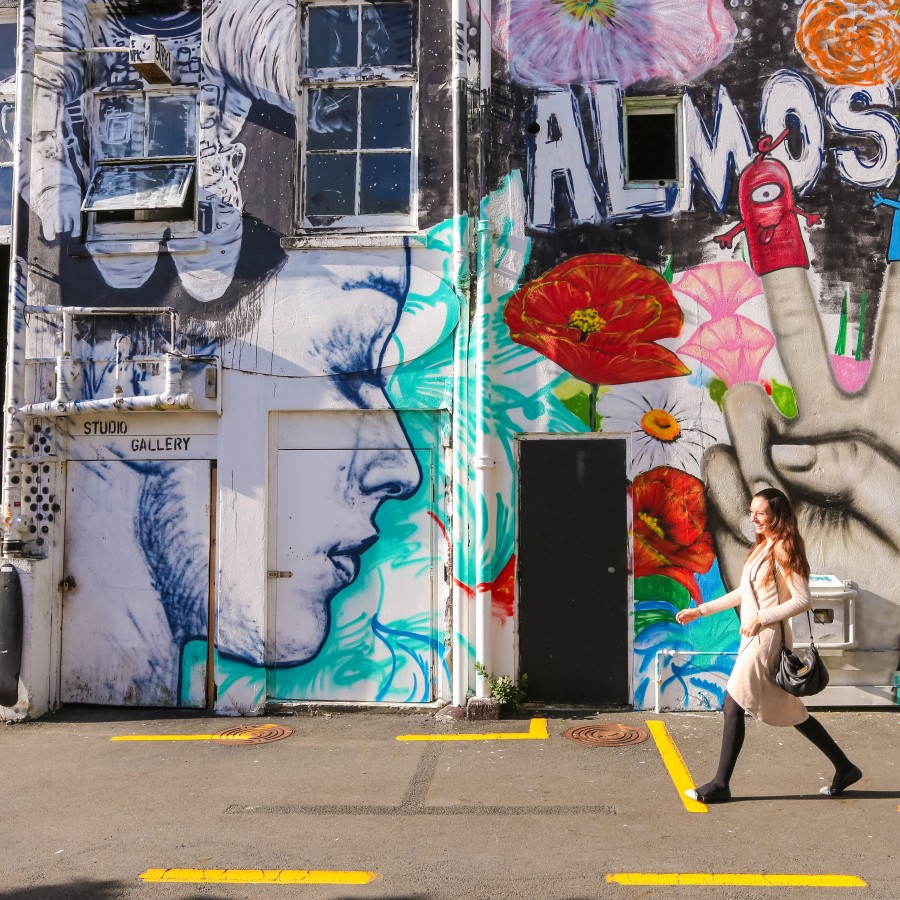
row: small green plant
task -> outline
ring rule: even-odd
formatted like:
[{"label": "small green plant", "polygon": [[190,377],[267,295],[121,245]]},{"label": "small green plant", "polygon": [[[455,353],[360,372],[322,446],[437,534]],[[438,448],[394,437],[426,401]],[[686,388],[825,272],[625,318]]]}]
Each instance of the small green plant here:
[{"label": "small green plant", "polygon": [[527,685],[528,679],[527,674],[522,673],[518,684],[506,675],[495,677],[488,673],[482,663],[475,661],[475,671],[484,678],[488,685],[492,697],[497,700],[500,706],[505,710],[515,710],[525,699],[527,695]]}]

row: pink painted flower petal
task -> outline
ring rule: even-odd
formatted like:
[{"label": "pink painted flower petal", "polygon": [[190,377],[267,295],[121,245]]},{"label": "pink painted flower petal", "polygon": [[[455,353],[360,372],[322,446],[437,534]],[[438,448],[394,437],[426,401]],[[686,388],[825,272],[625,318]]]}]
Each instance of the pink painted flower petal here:
[{"label": "pink painted flower petal", "polygon": [[678,81],[690,80],[721,62],[730,53],[737,30],[734,20],[719,0],[613,0],[610,13],[574,0],[510,0],[495,19],[494,48],[507,57],[513,78],[523,84],[541,86],[616,80],[624,87],[656,76]]},{"label": "pink painted flower petal", "polygon": [[758,381],[763,361],[776,343],[771,331],[740,315],[712,320],[701,325],[679,350],[680,354],[697,359],[719,377],[729,387],[737,383]]},{"label": "pink painted flower petal", "polygon": [[699,265],[687,271],[673,283],[673,290],[695,301],[715,319],[733,315],[742,304],[763,294],[763,286],[759,278],[745,262],[731,261]]},{"label": "pink painted flower petal", "polygon": [[847,393],[855,393],[864,386],[868,378],[871,367],[871,360],[857,360],[853,357],[846,357],[831,355],[830,360],[833,373],[840,387]]}]

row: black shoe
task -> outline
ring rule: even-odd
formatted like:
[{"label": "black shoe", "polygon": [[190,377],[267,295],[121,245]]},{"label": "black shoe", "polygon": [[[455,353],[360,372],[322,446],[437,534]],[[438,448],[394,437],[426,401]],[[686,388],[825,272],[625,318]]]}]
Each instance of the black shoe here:
[{"label": "black shoe", "polygon": [[728,787],[722,788],[705,786],[698,788],[685,790],[685,794],[690,798],[701,803],[706,804],[723,803],[731,800],[731,793]]},{"label": "black shoe", "polygon": [[847,788],[859,781],[862,777],[862,772],[857,766],[853,766],[841,773],[836,773],[831,785],[820,789],[820,794],[833,797],[840,794]]}]

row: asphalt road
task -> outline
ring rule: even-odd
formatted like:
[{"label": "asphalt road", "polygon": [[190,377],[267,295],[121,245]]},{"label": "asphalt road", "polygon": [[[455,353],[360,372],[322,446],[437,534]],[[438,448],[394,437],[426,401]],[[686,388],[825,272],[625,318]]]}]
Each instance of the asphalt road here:
[{"label": "asphalt road", "polygon": [[[900,711],[816,713],[866,776],[841,798],[823,798],[816,792],[831,776],[827,761],[796,732],[748,723],[746,744],[733,783],[734,801],[689,813],[653,737],[643,743],[614,747],[587,746],[564,739],[563,732],[575,725],[609,723],[643,726],[648,719],[662,721],[691,774],[702,784],[716,768],[721,722],[719,714],[600,713],[576,719],[548,716],[546,739],[398,742],[397,735],[453,735],[488,732],[528,733],[532,710],[498,723],[442,723],[426,712],[410,715],[344,713],[233,719],[95,709],[69,709],[40,721],[0,727],[3,815],[0,827],[0,900],[182,900],[202,898],[457,900],[586,900],[590,898],[708,898],[712,900],[805,900],[816,897],[894,900],[900,895]],[[370,873],[378,877],[366,884],[235,884],[145,881],[141,874],[185,869],[295,871]],[[739,885],[665,886],[619,883],[628,873],[637,878],[675,874],[855,876],[864,887]],[[259,725],[263,722],[287,725],[296,733],[278,742],[254,745],[244,741],[112,741],[115,736],[195,735]]]}]

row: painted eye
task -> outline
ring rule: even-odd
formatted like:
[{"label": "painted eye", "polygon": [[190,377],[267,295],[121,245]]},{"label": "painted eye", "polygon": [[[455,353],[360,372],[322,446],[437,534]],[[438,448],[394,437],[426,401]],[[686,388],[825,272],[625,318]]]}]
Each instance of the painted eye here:
[{"label": "painted eye", "polygon": [[750,196],[752,201],[756,203],[765,203],[770,202],[778,198],[783,192],[782,187],[776,183],[768,183],[759,186],[752,191]]}]

